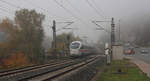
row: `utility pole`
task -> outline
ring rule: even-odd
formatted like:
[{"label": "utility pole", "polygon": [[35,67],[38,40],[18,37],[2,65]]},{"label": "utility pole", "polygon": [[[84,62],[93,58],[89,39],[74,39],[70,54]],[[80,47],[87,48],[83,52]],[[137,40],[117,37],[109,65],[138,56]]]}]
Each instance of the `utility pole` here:
[{"label": "utility pole", "polygon": [[113,46],[115,43],[115,29],[114,18],[112,18],[111,23],[111,61],[113,57]]},{"label": "utility pole", "polygon": [[115,29],[114,18],[112,18],[111,23],[111,45],[112,47],[115,43]]},{"label": "utility pole", "polygon": [[[92,21],[92,22],[101,29],[98,30],[103,30],[109,33],[110,33],[110,39],[111,37],[110,44],[111,42],[110,46],[110,50],[108,47],[108,43],[106,46],[107,49],[105,49],[106,56],[107,64],[109,65],[111,62],[112,58],[113,54],[112,56],[113,50],[113,46],[115,43],[115,29],[114,18],[112,18],[111,21]],[[111,31],[109,31],[104,28],[100,25],[95,22],[111,22]]]},{"label": "utility pole", "polygon": [[[53,43],[52,41],[53,54],[55,56],[57,56],[57,49],[56,51],[57,46],[56,33],[57,32],[63,29],[73,29],[71,28],[67,28],[67,26],[68,26],[74,23],[75,22],[57,22],[57,23],[61,24],[62,23],[67,23],[67,25],[66,25],[60,29],[57,29],[56,31],[56,21],[54,20],[53,19],[53,24],[52,28],[53,32]],[[68,37],[69,39],[70,41],[70,37]],[[67,45],[67,47],[68,47],[68,46]]]},{"label": "utility pole", "polygon": [[[111,21],[92,21],[95,25],[99,27],[99,30],[103,30],[109,33],[110,33],[110,37],[111,39],[110,43],[111,43],[110,45],[110,49],[109,54],[108,54],[107,54],[106,58],[107,56],[107,61],[108,61],[112,62],[109,60],[112,60],[113,46],[114,44],[115,46],[115,29],[114,18],[112,18]],[[104,28],[100,25],[95,22],[111,22],[111,31],[109,31]],[[108,53],[108,49],[107,51],[106,49],[107,53]]]},{"label": "utility pole", "polygon": [[119,22],[119,44],[121,42],[120,31],[121,31],[120,28],[120,19]]},{"label": "utility pole", "polygon": [[52,28],[53,32],[53,44],[52,44],[54,51],[53,49],[54,53],[53,51],[55,57],[56,55],[57,57],[56,52],[56,22],[57,21],[53,20],[53,24]]},{"label": "utility pole", "polygon": [[70,35],[67,35],[67,43],[68,41],[67,45],[68,53],[68,57],[70,54],[70,47],[69,49],[70,45],[70,41],[71,37]]}]

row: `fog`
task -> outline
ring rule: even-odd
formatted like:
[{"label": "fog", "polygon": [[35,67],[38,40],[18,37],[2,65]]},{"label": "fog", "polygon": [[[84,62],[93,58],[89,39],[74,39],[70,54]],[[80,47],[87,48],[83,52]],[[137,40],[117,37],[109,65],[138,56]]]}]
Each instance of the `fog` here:
[{"label": "fog", "polygon": [[[67,27],[72,28],[74,28],[74,30],[62,30],[57,32],[57,34],[61,34],[63,32],[73,32],[76,36],[80,36],[82,38],[85,36],[87,36],[88,41],[93,41],[95,42],[100,39],[101,36],[107,33],[104,31],[96,30],[97,26],[91,22],[94,20],[101,21],[110,21],[110,18],[114,17],[116,26],[116,34],[118,31],[118,21],[121,20],[121,33],[122,39],[128,38],[129,34],[126,33],[128,32],[132,32],[131,29],[142,28],[143,26],[148,27],[150,25],[145,23],[149,23],[150,5],[150,0],[0,0],[0,13],[0,18],[1,20],[6,17],[13,19],[15,11],[15,10],[19,10],[21,8],[34,9],[41,13],[45,14],[47,16],[43,25],[45,30],[45,35],[49,37],[52,37],[52,31],[50,27],[52,26],[52,21],[56,19],[56,22],[64,22],[68,21],[75,22],[69,26]],[[109,30],[110,30],[110,23],[98,23],[100,24],[105,28]],[[66,25],[66,23],[61,23],[63,24],[56,24],[57,29],[59,29]],[[59,4],[56,3],[58,2]]]}]

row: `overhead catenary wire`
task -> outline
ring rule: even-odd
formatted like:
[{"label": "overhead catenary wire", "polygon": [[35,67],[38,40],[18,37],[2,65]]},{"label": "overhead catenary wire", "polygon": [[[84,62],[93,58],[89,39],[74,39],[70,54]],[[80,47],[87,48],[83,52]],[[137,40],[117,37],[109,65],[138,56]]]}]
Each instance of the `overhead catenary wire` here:
[{"label": "overhead catenary wire", "polygon": [[[73,4],[69,1],[71,0],[66,0],[66,1],[73,9],[77,11],[77,13],[83,14],[80,12],[80,10],[73,6]],[[86,22],[85,24],[87,25]],[[89,20],[88,18],[87,20]],[[83,21],[83,23],[84,23],[84,22]]]},{"label": "overhead catenary wire", "polygon": [[96,0],[91,0],[95,6],[98,10],[99,11],[100,10],[101,11],[101,15],[104,17],[106,17],[104,14],[103,10],[99,7],[97,5],[95,1]]},{"label": "overhead catenary wire", "polygon": [[[87,25],[83,20],[78,17],[74,15],[74,13],[65,7],[56,0],[53,0],[66,11],[70,14],[71,14],[71,16],[79,20],[83,23],[86,24],[87,27]],[[0,2],[2,2],[15,8],[19,9],[23,8],[19,6],[11,3],[7,1],[3,0],[0,0]],[[49,11],[39,6],[32,3],[33,2],[28,2],[30,0],[23,0],[25,1],[29,3],[34,6],[35,6],[40,9],[44,11],[49,12]],[[72,6],[78,13],[80,11],[76,8]],[[3,11],[8,12],[7,10],[3,9]],[[70,1],[69,2],[70,4]]]},{"label": "overhead catenary wire", "polygon": [[[67,3],[68,1],[68,3],[73,9],[77,11],[77,13],[83,14],[80,12],[80,10],[73,6],[73,4],[69,1],[71,0],[66,0]],[[89,20],[88,18],[87,20]]]},{"label": "overhead catenary wire", "polygon": [[[36,4],[35,4],[28,0],[22,0],[25,2],[29,4],[30,4],[38,9],[39,9],[46,12],[52,16],[50,16],[47,17],[53,18],[51,17],[53,16],[57,17],[59,16],[54,14],[53,14],[48,10]],[[65,18],[61,16],[58,17],[63,19]]]},{"label": "overhead catenary wire", "polygon": [[0,6],[1,8],[9,10],[10,9],[1,5]]},{"label": "overhead catenary wire", "polygon": [[73,4],[69,1],[71,0],[66,0],[67,3],[75,10],[79,13],[81,13],[80,10],[73,6]]},{"label": "overhead catenary wire", "polygon": [[[81,15],[80,10],[73,6],[73,4],[69,1],[71,0],[66,0],[66,3],[67,1],[69,5],[75,10],[79,13],[80,13]],[[87,19],[87,20],[91,21],[88,19]]]},{"label": "overhead catenary wire", "polygon": [[[17,9],[21,9],[21,7],[6,1],[3,0],[0,0],[0,2],[4,3],[4,4],[6,4]],[[2,7],[2,6],[0,6],[0,10],[2,10],[3,12],[6,12],[8,14],[13,16],[13,14],[10,13],[8,10],[8,9],[6,9],[6,7]],[[4,8],[5,8],[5,9]]]},{"label": "overhead catenary wire", "polygon": [[25,2],[32,5],[33,6],[42,10],[48,12],[47,10],[35,4],[28,0],[22,0]]},{"label": "overhead catenary wire", "polygon": [[0,6],[0,10],[4,12],[6,12],[10,14],[10,12],[4,9]]},{"label": "overhead catenary wire", "polygon": [[[23,9],[21,7],[11,3],[3,0],[0,0],[0,2],[1,2],[10,6],[14,8],[21,9]],[[48,12],[50,12],[44,8],[40,7],[39,5],[35,5],[35,4],[29,1],[29,2],[26,0],[24,1],[27,1],[28,4],[32,4],[31,5],[36,7],[37,8],[47,12],[49,14]],[[3,9],[0,8],[3,12],[7,12],[7,14],[9,14],[11,13],[7,10],[9,9],[5,9],[1,8]]]},{"label": "overhead catenary wire", "polygon": [[12,14],[7,10],[0,6],[0,11],[5,12],[9,15],[14,15]]},{"label": "overhead catenary wire", "polygon": [[103,26],[98,24],[94,21],[91,22],[93,23],[101,29],[99,30],[103,30],[108,33],[112,33],[110,31],[106,30]]},{"label": "overhead catenary wire", "polygon": [[[0,16],[6,16],[6,17],[10,16],[14,16],[14,14],[12,10],[12,9],[9,8],[5,6],[1,5],[0,6],[0,10],[2,15]],[[20,8],[16,5],[12,4],[9,2],[2,0],[0,0],[0,2],[4,3],[6,5],[10,6],[14,8]],[[12,12],[12,13],[11,14],[11,12]]]},{"label": "overhead catenary wire", "polygon": [[6,11],[1,10],[1,7],[0,9],[1,11],[0,12],[1,16],[6,16],[7,18],[6,13],[9,17],[10,15],[13,16],[13,14],[11,14]]},{"label": "overhead catenary wire", "polygon": [[[22,9],[23,8],[19,6],[6,1],[2,0],[0,0],[0,2],[4,3],[8,5],[18,9]],[[36,6],[36,7],[44,11],[48,12],[48,14],[50,14],[47,10],[38,6]],[[30,4],[35,6],[34,4],[30,2],[27,2]],[[24,0],[26,1],[28,0]],[[52,13],[51,15],[53,15]],[[55,14],[55,16],[56,16],[56,15]]]},{"label": "overhead catenary wire", "polygon": [[62,8],[74,18],[78,19],[72,12],[61,4],[56,0],[53,0],[54,2]]},{"label": "overhead catenary wire", "polygon": [[[70,5],[71,7],[75,9],[79,14],[80,12],[80,10],[79,10],[75,7],[73,5],[70,1],[71,0],[66,0]],[[89,20],[89,19],[88,18],[88,20]]]},{"label": "overhead catenary wire", "polygon": [[68,23],[65,27],[64,25],[61,29],[57,29],[56,31],[60,31],[61,30],[74,23],[75,22],[70,22],[72,23]]},{"label": "overhead catenary wire", "polygon": [[21,9],[21,7],[13,4],[4,0],[0,0],[0,2],[4,3],[13,7],[18,8],[16,9]]},{"label": "overhead catenary wire", "polygon": [[[99,10],[97,10],[98,7],[97,7],[96,2],[94,0],[91,0],[95,6],[96,6],[94,7],[91,2],[91,4],[89,0],[86,0],[87,4],[100,16],[103,17],[104,19],[106,19],[106,16],[104,16],[102,9],[99,8]],[[106,32],[110,33],[111,32],[106,29],[101,24],[98,24],[96,23],[97,21],[96,22],[93,22],[95,25],[97,25],[98,27],[101,28],[101,30],[104,30]],[[98,11],[101,10],[101,13]],[[95,7],[96,7],[96,8]],[[105,22],[106,22],[106,21]]]},{"label": "overhead catenary wire", "polygon": [[53,0],[54,2],[62,8],[74,18],[79,20],[80,21],[85,25],[88,26],[84,21],[81,21],[83,20],[79,18],[72,13],[72,11],[71,11],[65,7],[56,0]]},{"label": "overhead catenary wire", "polygon": [[100,16],[104,18],[105,18],[93,5],[88,1],[90,0],[86,0],[87,4]]}]

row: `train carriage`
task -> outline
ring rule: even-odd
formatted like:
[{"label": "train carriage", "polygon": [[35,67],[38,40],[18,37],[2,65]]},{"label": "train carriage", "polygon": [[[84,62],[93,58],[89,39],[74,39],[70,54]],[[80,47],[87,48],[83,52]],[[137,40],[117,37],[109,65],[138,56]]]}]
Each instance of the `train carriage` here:
[{"label": "train carriage", "polygon": [[93,48],[90,46],[84,44],[80,41],[73,41],[70,45],[70,56],[75,57],[86,56],[92,53],[93,52]]}]

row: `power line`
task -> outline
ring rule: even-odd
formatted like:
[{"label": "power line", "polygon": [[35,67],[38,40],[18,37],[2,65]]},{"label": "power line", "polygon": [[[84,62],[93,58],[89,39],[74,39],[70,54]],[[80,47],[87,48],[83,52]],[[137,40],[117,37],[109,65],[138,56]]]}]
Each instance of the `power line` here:
[{"label": "power line", "polygon": [[100,16],[104,18],[105,18],[93,5],[88,1],[90,0],[86,0],[87,4]]},{"label": "power line", "polygon": [[[0,14],[1,14],[1,16],[6,16],[6,15],[4,15],[4,14],[7,14],[7,15],[13,15],[6,12],[6,13],[3,13],[4,11],[2,11]],[[2,14],[3,13],[3,14]]]},{"label": "power line", "polygon": [[101,15],[104,17],[105,17],[104,14],[103,10],[97,6],[96,2],[94,1],[96,0],[91,0],[95,6],[96,7],[101,11]]},{"label": "power line", "polygon": [[[72,8],[74,8],[77,12],[81,14],[80,11],[80,10],[73,6],[73,4],[69,1],[71,0],[66,0]],[[87,20],[91,21],[88,19],[87,19]]]},{"label": "power line", "polygon": [[0,10],[7,13],[7,14],[12,15],[9,11],[5,10],[4,8],[0,6]]},{"label": "power line", "polygon": [[71,16],[78,19],[75,15],[74,17],[74,15],[71,11],[66,8],[56,0],[53,0],[54,2],[62,8],[67,12],[70,14],[71,14]]},{"label": "power line", "polygon": [[[5,14],[5,11],[0,11],[1,16],[5,17],[12,16],[13,16],[13,15],[7,12]],[[7,15],[6,16],[6,14],[7,14]]]},{"label": "power line", "polygon": [[36,5],[30,1],[28,0],[22,0],[25,2],[32,5],[33,6],[34,6],[44,11],[49,12],[47,10],[37,5]]},{"label": "power line", "polygon": [[[69,6],[73,7],[79,14],[80,12],[77,8],[73,6],[69,0],[65,0],[71,5]],[[99,27],[103,30],[108,32],[108,31],[104,29],[101,25],[97,26]],[[89,18],[88,20],[90,21]],[[98,25],[97,23],[96,25]]]},{"label": "power line", "polygon": [[88,26],[86,23],[76,16],[71,12],[73,11],[71,11],[65,7],[56,0],[53,0],[54,2],[62,8],[67,12],[73,17],[79,20],[87,26]]},{"label": "power line", "polygon": [[[60,30],[64,29],[74,23],[75,22],[68,22],[70,23],[66,23],[68,24],[64,26],[60,29],[55,30],[57,31],[61,31]],[[64,23],[65,23],[65,22],[64,21]]]},{"label": "power line", "polygon": [[2,0],[0,0],[0,2],[2,2],[11,6],[17,8],[21,9],[21,7],[13,4],[9,2]]},{"label": "power line", "polygon": [[[79,10],[75,7],[73,5],[70,1],[71,0],[66,0],[66,2],[68,2],[71,7],[79,13],[80,13],[80,10]],[[100,28],[107,32],[110,32],[106,30],[101,26],[102,25],[97,24],[95,25],[99,25]],[[104,16],[103,15],[103,17],[104,17]]]},{"label": "power line", "polygon": [[0,6],[0,10],[1,10],[5,12],[10,13],[10,12],[4,9],[2,9],[4,8]]},{"label": "power line", "polygon": [[25,2],[32,5],[33,6],[42,10],[48,12],[45,8],[40,7],[40,6],[35,4],[28,0],[22,0]]},{"label": "power line", "polygon": [[66,0],[66,3],[67,1],[69,5],[75,10],[79,13],[80,13],[80,9],[79,11],[76,7],[74,7],[70,1],[71,0]]},{"label": "power line", "polygon": [[[71,7],[75,10],[78,11],[76,12],[82,14],[80,11],[80,10],[73,6],[73,4],[69,1],[71,0],[66,0],[66,2],[68,2]],[[88,20],[89,20],[89,19],[88,18]]]},{"label": "power line", "polygon": [[1,5],[0,6],[0,7],[8,10],[10,8],[5,7]]},{"label": "power line", "polygon": [[[21,9],[21,7],[13,4],[9,2],[2,0],[0,0],[0,2],[2,2],[15,8],[20,9]],[[48,12],[48,15],[49,13],[50,12],[45,9],[41,7],[36,5],[31,2],[28,1],[27,3],[33,5],[38,8],[44,11]],[[26,2],[27,0],[24,1]],[[53,15],[52,13],[51,15]],[[56,16],[56,15],[55,14],[55,16]]]},{"label": "power line", "polygon": [[99,30],[103,30],[108,33],[112,33],[111,32],[107,30],[102,26],[99,24],[98,24],[94,21],[91,22],[93,23],[101,29]]},{"label": "power line", "polygon": [[1,10],[8,13],[8,14],[10,13],[6,10],[1,8],[0,9]]},{"label": "power line", "polygon": [[[18,5],[13,4],[4,0],[0,0],[0,2],[4,3],[4,4],[6,4],[15,8],[17,8],[17,9],[22,9],[20,6],[17,6]],[[0,10],[2,10],[3,12],[6,12],[8,14],[12,15],[12,14],[10,14],[10,12],[9,12],[7,7],[3,7],[1,6],[1,9]],[[5,8],[5,9],[4,8]],[[14,15],[14,14],[13,15]]]},{"label": "power line", "polygon": [[[25,2],[32,5],[33,6],[41,10],[46,12],[52,16],[48,16],[50,17],[54,16],[57,17],[59,16],[52,13],[47,9],[40,6],[36,4],[35,4],[32,2],[28,0],[22,0]],[[60,16],[58,17],[64,19],[64,17]]]}]

